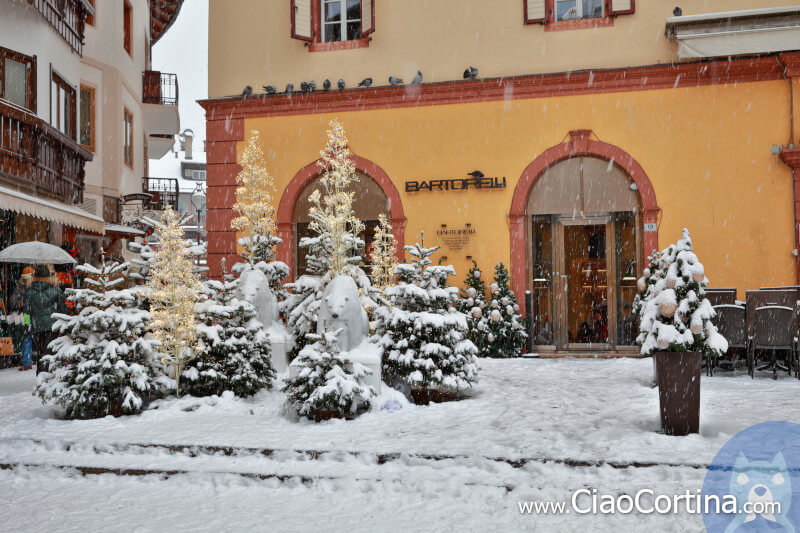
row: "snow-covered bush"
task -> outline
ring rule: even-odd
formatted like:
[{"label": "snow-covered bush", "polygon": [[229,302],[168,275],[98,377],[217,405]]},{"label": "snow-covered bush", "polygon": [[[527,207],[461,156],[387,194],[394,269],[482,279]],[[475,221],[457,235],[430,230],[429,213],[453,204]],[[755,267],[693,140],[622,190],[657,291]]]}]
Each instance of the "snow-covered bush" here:
[{"label": "snow-covered bush", "polygon": [[136,308],[137,298],[133,289],[117,290],[113,289],[124,282],[123,273],[130,265],[104,262],[98,269],[88,264],[77,267],[86,276],[85,283],[92,288],[67,290],[67,297],[74,305],[74,315],[58,314],[54,329],[60,336],[50,344],[55,353],[44,356],[44,371],[40,373],[37,380],[36,393],[46,402],[50,401],[63,407],[67,418],[74,419],[100,418],[109,415],[135,414],[142,410],[148,397],[155,396],[168,387],[171,380],[163,377],[163,368],[154,356],[157,341],[146,336],[151,313]]},{"label": "snow-covered bush", "polygon": [[468,387],[477,382],[476,346],[467,338],[468,326],[466,315],[455,308],[458,298],[458,288],[447,285],[447,278],[456,274],[452,266],[433,266],[430,257],[439,247],[425,248],[420,244],[404,247],[412,257],[412,264],[399,264],[395,271],[399,278],[399,283],[386,289],[385,294],[391,301],[391,307],[382,307],[376,310],[377,320],[375,340],[384,350],[383,374],[399,379],[412,387],[441,389],[454,392]]},{"label": "snow-covered bush", "polygon": [[494,282],[490,286],[490,299],[488,307],[488,311],[486,338],[486,346],[481,355],[497,358],[515,357],[521,355],[523,345],[527,336],[523,326],[516,297],[509,287],[509,273],[501,262],[495,268]]},{"label": "snow-covered bush", "polygon": [[361,380],[370,374],[370,370],[362,364],[346,360],[340,353],[337,341],[340,332],[325,329],[321,335],[309,334],[309,344],[303,348],[293,364],[301,367],[298,375],[288,380],[284,389],[287,395],[287,402],[293,406],[299,415],[319,419],[322,414],[335,413],[339,416],[356,413],[360,406],[367,404],[375,394],[373,387],[364,385]]},{"label": "snow-covered bush", "polygon": [[223,270],[223,281],[209,280],[205,288],[207,299],[197,304],[199,355],[183,368],[184,390],[196,396],[219,394],[228,389],[237,396],[244,397],[252,395],[264,388],[271,388],[275,373],[271,360],[271,347],[269,338],[260,322],[256,318],[256,309],[247,301],[235,297],[238,280],[225,275]]},{"label": "snow-covered bush", "polygon": [[678,243],[663,251],[659,257],[660,264],[650,275],[656,278],[649,299],[643,302],[640,320],[640,334],[637,340],[641,345],[641,355],[650,355],[658,351],[678,352],[689,351],[701,352],[705,356],[719,356],[727,351],[727,342],[712,322],[715,312],[705,294],[704,287],[708,286],[708,280],[705,276],[704,268],[693,251],[689,231],[685,228]]},{"label": "snow-covered bush", "polygon": [[474,259],[472,268],[470,268],[464,281],[464,285],[458,307],[466,316],[468,327],[468,337],[477,348],[479,354],[483,355],[487,344],[486,340],[488,332],[486,288],[482,273]]}]

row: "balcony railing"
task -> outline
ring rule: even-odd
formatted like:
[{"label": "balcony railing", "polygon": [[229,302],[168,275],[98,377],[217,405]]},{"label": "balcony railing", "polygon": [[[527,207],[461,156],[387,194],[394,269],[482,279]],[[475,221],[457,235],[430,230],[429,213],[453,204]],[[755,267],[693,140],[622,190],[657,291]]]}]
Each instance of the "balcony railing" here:
[{"label": "balcony railing", "polygon": [[152,104],[178,106],[178,83],[176,74],[163,73],[158,71],[143,71],[143,102],[146,104]]},{"label": "balcony railing", "polygon": [[84,41],[85,18],[88,13],[83,0],[28,0],[51,25],[76,53],[82,56],[82,49]]},{"label": "balcony railing", "polygon": [[79,203],[83,201],[84,180],[84,166],[86,161],[92,161],[93,154],[27,110],[0,99],[0,175],[21,182],[34,185],[38,188],[56,196],[66,203]]},{"label": "balcony railing", "polygon": [[142,207],[145,211],[162,211],[172,206],[173,211],[178,211],[178,180],[169,178],[159,178],[145,177],[142,181],[142,191],[151,197],[143,202]]}]

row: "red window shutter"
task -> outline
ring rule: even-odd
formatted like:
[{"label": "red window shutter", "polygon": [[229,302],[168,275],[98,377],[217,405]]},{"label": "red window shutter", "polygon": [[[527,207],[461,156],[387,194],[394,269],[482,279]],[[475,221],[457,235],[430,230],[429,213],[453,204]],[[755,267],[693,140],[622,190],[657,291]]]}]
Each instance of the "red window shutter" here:
[{"label": "red window shutter", "polygon": [[305,41],[313,41],[313,25],[311,0],[291,0],[291,18],[292,38]]},{"label": "red window shutter", "polygon": [[606,14],[610,16],[615,16],[619,15],[632,14],[635,12],[635,0],[606,0]]},{"label": "red window shutter", "polygon": [[547,4],[546,0],[524,0],[524,16],[525,24],[542,24],[546,22],[547,18]]},{"label": "red window shutter", "polygon": [[362,0],[361,5],[361,35],[364,37],[373,33],[375,29],[375,0]]}]

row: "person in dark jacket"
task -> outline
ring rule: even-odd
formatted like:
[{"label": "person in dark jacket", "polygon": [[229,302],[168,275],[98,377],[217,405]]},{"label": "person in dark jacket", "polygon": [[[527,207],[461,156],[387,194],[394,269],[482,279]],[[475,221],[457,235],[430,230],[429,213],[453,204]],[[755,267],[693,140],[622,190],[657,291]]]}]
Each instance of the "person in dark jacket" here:
[{"label": "person in dark jacket", "polygon": [[52,314],[66,312],[65,302],[61,291],[58,287],[58,280],[47,265],[37,265],[31,287],[25,292],[23,306],[24,312],[30,316],[32,333],[37,360],[37,375],[41,369],[41,358],[48,353],[48,345],[57,335],[52,330],[55,319]]},{"label": "person in dark jacket", "polygon": [[23,270],[20,278],[18,281],[16,286],[11,294],[10,305],[10,312],[23,312],[23,305],[24,295],[30,287],[34,273],[34,269],[27,265]]}]

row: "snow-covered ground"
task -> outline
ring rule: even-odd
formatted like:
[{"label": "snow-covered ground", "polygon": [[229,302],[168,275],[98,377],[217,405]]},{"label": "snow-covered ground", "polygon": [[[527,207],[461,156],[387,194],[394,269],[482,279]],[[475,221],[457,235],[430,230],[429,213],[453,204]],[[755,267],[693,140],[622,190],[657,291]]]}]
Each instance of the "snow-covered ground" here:
[{"label": "snow-covered ground", "polygon": [[651,388],[651,360],[519,359],[515,360],[481,360],[481,382],[465,401],[427,406],[406,406],[398,412],[372,411],[352,421],[292,422],[282,415],[283,394],[265,391],[252,400],[186,398],[164,402],[139,416],[88,421],[61,421],[31,393],[33,372],[0,371],[0,464],[18,466],[0,471],[0,530],[86,529],[271,530],[395,531],[456,529],[477,531],[493,528],[569,531],[581,528],[640,530],[703,530],[700,515],[521,515],[517,503],[524,500],[568,501],[574,489],[591,488],[613,495],[649,488],[668,496],[699,488],[711,459],[730,436],[753,424],[770,420],[800,421],[797,401],[800,382],[794,379],[721,375],[702,380],[701,435],[674,438],[659,434],[657,389]]}]

